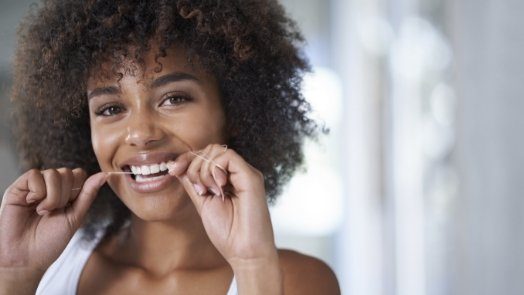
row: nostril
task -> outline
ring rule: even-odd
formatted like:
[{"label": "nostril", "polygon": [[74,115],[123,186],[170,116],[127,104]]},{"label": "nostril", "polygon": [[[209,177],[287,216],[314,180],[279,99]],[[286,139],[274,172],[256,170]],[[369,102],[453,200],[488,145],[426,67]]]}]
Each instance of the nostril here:
[{"label": "nostril", "polygon": [[163,132],[159,128],[148,123],[142,123],[137,123],[137,126],[133,125],[133,127],[129,126],[127,128],[127,134],[125,138],[126,143],[132,146],[141,147],[145,147],[153,145],[153,144],[161,142],[165,137]]}]

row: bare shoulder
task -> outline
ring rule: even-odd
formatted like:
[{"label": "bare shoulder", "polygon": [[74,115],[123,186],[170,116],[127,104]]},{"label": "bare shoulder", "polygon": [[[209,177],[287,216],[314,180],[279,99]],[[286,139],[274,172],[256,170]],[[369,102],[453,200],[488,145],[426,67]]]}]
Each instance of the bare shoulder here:
[{"label": "bare shoulder", "polygon": [[324,294],[328,295],[335,294],[340,294],[340,291],[338,281],[332,269],[324,262],[319,259],[290,250],[284,249],[278,250],[280,262],[283,274],[284,284],[284,290],[286,295],[291,294]]}]

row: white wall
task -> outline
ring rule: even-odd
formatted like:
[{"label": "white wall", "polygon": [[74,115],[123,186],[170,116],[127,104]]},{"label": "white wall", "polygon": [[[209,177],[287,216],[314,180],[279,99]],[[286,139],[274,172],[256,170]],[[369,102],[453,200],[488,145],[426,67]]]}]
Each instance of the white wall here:
[{"label": "white wall", "polygon": [[453,294],[516,294],[524,294],[524,119],[524,2],[520,0],[463,0],[450,2],[453,15],[452,29],[453,33],[453,44],[456,54],[456,87],[458,98],[456,161],[461,181],[461,190],[456,202],[449,228],[449,277]]}]

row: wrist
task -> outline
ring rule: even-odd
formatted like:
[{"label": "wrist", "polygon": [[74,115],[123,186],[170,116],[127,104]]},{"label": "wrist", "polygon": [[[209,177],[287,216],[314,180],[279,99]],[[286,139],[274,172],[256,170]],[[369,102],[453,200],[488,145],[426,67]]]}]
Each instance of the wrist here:
[{"label": "wrist", "polygon": [[239,294],[273,294],[278,295],[283,294],[283,282],[282,273],[277,253],[275,251],[275,255],[253,259],[243,259],[235,261],[231,264],[237,283]]}]

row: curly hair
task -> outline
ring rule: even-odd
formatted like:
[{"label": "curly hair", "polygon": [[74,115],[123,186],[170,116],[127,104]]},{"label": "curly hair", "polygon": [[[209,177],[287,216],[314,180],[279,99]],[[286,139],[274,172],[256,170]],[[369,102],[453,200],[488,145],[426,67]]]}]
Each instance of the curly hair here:
[{"label": "curly hair", "polygon": [[[194,56],[200,65],[217,78],[222,102],[227,120],[228,145],[264,174],[268,201],[272,203],[293,174],[303,163],[302,143],[305,137],[316,138],[319,127],[309,116],[310,107],[300,92],[302,76],[310,68],[300,49],[303,39],[295,24],[276,0],[146,0],[111,1],[107,0],[48,0],[32,9],[20,25],[14,67],[13,99],[15,132],[23,168],[47,169],[60,167],[83,168],[90,174],[100,171],[91,143],[86,85],[90,74],[98,71],[104,62],[111,62],[115,71],[129,58],[143,66],[143,55],[150,50],[152,41],[158,44],[157,58],[166,56],[166,50],[175,44],[183,46],[188,52],[190,62]],[[106,233],[118,230],[129,218],[130,212],[106,185],[89,211],[86,228],[100,228],[103,219]]]}]

